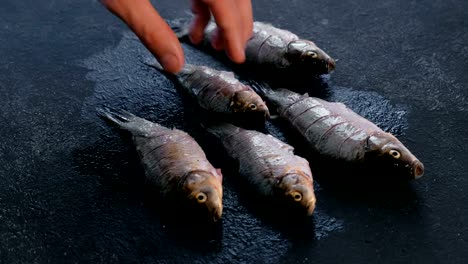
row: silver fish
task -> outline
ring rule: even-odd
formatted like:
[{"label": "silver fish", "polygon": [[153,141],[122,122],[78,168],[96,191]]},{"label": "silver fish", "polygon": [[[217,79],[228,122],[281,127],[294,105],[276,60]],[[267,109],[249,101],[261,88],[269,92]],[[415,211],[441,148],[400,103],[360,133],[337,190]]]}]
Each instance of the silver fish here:
[{"label": "silver fish", "polygon": [[208,127],[207,131],[217,137],[221,142],[228,155],[239,163],[239,174],[242,176],[263,195],[267,197],[276,197],[288,202],[293,206],[300,206],[308,215],[312,215],[315,208],[316,198],[314,192],[312,175],[308,161],[301,157],[294,155],[292,147],[272,136],[256,131],[243,129],[227,123]]},{"label": "silver fish", "polygon": [[144,169],[147,180],[159,188],[162,196],[177,195],[194,204],[199,210],[208,213],[210,218],[216,221],[221,218],[223,209],[222,200],[223,194],[221,170],[215,169],[207,159],[202,149],[192,137],[183,131],[176,129],[170,129],[160,125],[138,117],[128,112],[122,112],[118,113],[102,109],[97,111],[101,117],[113,123],[122,129],[128,131],[132,134],[134,143]]},{"label": "silver fish", "polygon": [[321,99],[299,94],[286,89],[271,89],[265,85],[253,85],[276,109],[280,117],[285,120],[298,132],[302,135],[312,149],[321,155],[349,162],[363,163],[368,162],[381,162],[385,165],[401,169],[412,178],[416,179],[422,176],[424,172],[424,165],[393,135],[382,130],[373,123],[354,112],[343,104],[336,102],[328,102]]},{"label": "silver fish", "polygon": [[[289,74],[313,74],[318,75],[332,72],[336,66],[336,61],[321,49],[313,42],[309,40],[301,39],[295,34],[286,30],[277,28],[269,24],[257,21],[253,23],[253,35],[248,41],[245,49],[246,61],[251,64],[270,70],[286,71]],[[180,39],[185,39],[188,34],[188,24],[174,23],[173,29]],[[203,45],[208,46],[217,26],[214,22],[210,22],[205,30]]]},{"label": "silver fish", "polygon": [[[242,113],[255,116],[259,115],[265,118],[269,118],[269,111],[264,101],[251,87],[240,82],[235,76],[233,72],[215,70],[209,67],[189,64],[185,64],[182,70],[175,76],[178,82],[184,90],[196,100],[200,107],[212,112],[230,114],[238,114]],[[147,63],[146,64],[160,71],[164,72],[161,66],[156,63],[151,64]]]}]

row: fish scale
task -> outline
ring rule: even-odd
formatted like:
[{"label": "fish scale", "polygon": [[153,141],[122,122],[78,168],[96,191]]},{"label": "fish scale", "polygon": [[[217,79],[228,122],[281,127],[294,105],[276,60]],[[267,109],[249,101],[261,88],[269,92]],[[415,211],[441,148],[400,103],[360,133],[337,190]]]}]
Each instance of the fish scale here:
[{"label": "fish scale", "polygon": [[298,132],[302,135],[313,151],[325,157],[356,163],[378,163],[389,168],[399,169],[404,168],[401,173],[415,179],[421,177],[424,172],[424,165],[393,135],[385,132],[373,123],[357,114],[341,103],[329,102],[321,99],[299,94],[286,89],[279,89],[273,90],[266,85],[254,84],[252,87],[276,107],[280,117],[285,120]]},{"label": "fish scale", "polygon": [[[329,73],[335,69],[335,61],[325,52],[316,45],[313,41],[302,39],[292,32],[272,26],[271,24],[255,21],[253,25],[252,37],[246,42],[245,55],[247,64],[261,67],[252,69],[257,70],[263,69],[269,74],[273,71],[282,75],[284,73],[288,76],[300,77],[309,76],[309,74],[318,75]],[[181,21],[173,23],[172,29],[181,40],[187,40],[189,25]],[[216,31],[216,26],[214,22],[209,22],[206,28],[203,40],[201,45],[211,48],[211,40]]]},{"label": "fish scale", "polygon": [[207,159],[205,153],[195,140],[185,132],[177,129],[171,129],[138,117],[128,112],[118,112],[102,109],[98,111],[100,116],[132,134],[133,141],[145,173],[146,179],[160,190],[160,194],[164,197],[177,196],[183,200],[197,205],[197,210],[205,213],[215,222],[221,218],[222,210],[222,176],[219,170],[215,169]]},{"label": "fish scale", "polygon": [[[301,157],[295,155],[292,147],[272,136],[256,131],[243,129],[230,124],[224,123],[207,128],[206,130],[218,138],[226,152],[230,157],[238,162],[240,175],[261,194],[268,197],[276,197],[285,202],[290,203],[294,207],[298,206],[304,210],[310,215],[314,211],[316,199],[313,188],[313,184],[312,173],[310,169],[308,161]],[[294,194],[301,195],[299,201],[292,201]]]},{"label": "fish scale", "polygon": [[[215,70],[206,66],[186,64],[180,73],[174,75],[178,82],[185,92],[191,96],[198,104],[202,108],[215,113],[232,114],[246,113],[250,115],[258,116],[259,113],[264,117],[269,117],[269,111],[265,103],[259,95],[249,86],[244,84],[237,79],[233,72]],[[158,70],[167,74],[158,63],[153,63],[148,65]]]}]

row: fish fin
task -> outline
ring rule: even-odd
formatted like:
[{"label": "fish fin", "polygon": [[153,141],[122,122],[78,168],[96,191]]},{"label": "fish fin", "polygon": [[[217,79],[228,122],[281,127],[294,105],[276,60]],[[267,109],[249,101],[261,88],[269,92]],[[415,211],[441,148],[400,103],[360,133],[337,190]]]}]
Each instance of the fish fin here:
[{"label": "fish fin", "polygon": [[136,136],[142,136],[147,137],[155,126],[159,126],[158,124],[154,123],[142,118],[140,118],[127,111],[123,110],[117,110],[106,107],[104,108],[97,108],[97,115],[101,118],[112,123],[113,124],[124,130],[126,130]]}]

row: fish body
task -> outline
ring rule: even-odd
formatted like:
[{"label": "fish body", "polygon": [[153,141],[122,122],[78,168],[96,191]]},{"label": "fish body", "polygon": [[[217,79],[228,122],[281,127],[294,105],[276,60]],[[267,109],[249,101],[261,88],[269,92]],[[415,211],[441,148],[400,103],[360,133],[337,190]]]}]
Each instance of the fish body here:
[{"label": "fish body", "polygon": [[[259,115],[265,117],[269,117],[269,111],[265,103],[262,99],[251,87],[240,82],[235,76],[233,72],[215,70],[210,67],[186,64],[180,72],[175,75],[178,82],[185,92],[195,99],[202,108],[215,113],[234,114],[240,114]],[[163,71],[162,67],[157,64],[146,64],[157,69]]]},{"label": "fish body", "polygon": [[259,193],[267,197],[276,197],[301,208],[306,211],[308,215],[312,214],[315,208],[316,198],[314,193],[312,173],[310,169],[308,161],[301,157],[294,155],[293,147],[270,135],[267,135],[257,131],[244,129],[228,124],[220,124],[218,125],[209,127],[207,130],[221,141],[224,148],[229,156],[238,162],[239,166],[239,174],[246,179],[249,184],[257,189]]},{"label": "fish body", "polygon": [[[332,72],[335,68],[336,64],[334,59],[321,49],[313,42],[309,40],[301,39],[295,34],[289,31],[275,27],[270,24],[257,21],[253,23],[253,32],[252,36],[247,42],[245,51],[246,61],[250,64],[266,69],[267,71],[272,70],[296,75],[311,74],[319,75]],[[206,28],[203,42],[206,47],[209,44],[216,30],[216,23],[210,22]],[[176,25],[173,28],[180,38],[187,36],[188,32],[187,26]]]},{"label": "fish body", "polygon": [[129,131],[132,135],[135,146],[146,175],[146,179],[160,190],[162,196],[177,195],[205,210],[215,222],[221,218],[223,206],[222,201],[223,192],[222,185],[222,176],[220,170],[215,169],[207,159],[205,153],[194,139],[185,132],[177,129],[170,129],[142,118],[137,117],[130,113],[126,112],[116,113],[109,110],[100,110],[99,115],[123,129]]},{"label": "fish body", "polygon": [[418,178],[422,176],[424,171],[424,166],[395,136],[382,130],[372,122],[359,115],[341,103],[335,102],[329,102],[321,99],[299,94],[286,89],[280,89],[272,90],[265,86],[255,86],[266,97],[269,102],[275,106],[280,117],[285,120],[298,132],[302,135],[312,149],[321,155],[349,162],[363,163],[368,162],[380,162],[403,170],[413,178]]}]

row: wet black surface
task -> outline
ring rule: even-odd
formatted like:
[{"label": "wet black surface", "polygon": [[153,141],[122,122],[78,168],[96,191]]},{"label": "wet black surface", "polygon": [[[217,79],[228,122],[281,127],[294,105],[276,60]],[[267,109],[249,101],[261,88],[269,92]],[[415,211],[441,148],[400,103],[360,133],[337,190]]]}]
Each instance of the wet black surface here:
[{"label": "wet black surface", "polygon": [[[186,130],[199,140],[217,166],[228,167],[204,136],[194,115],[195,107],[184,97],[179,95],[171,80],[140,63],[151,56],[124,25],[94,1],[67,1],[41,3],[34,1],[3,1],[0,8],[0,94],[3,99],[0,108],[2,142],[0,148],[0,263],[88,262],[201,263],[330,263],[345,262],[368,263],[463,263],[468,256],[467,227],[468,216],[466,135],[468,107],[467,100],[468,12],[466,1],[254,1],[255,18],[286,28],[303,37],[312,39],[332,56],[339,59],[336,72],[324,79],[326,86],[320,94],[328,100],[344,102],[388,131],[395,133],[425,164],[426,175],[418,181],[373,188],[366,185],[317,184],[318,208],[312,219],[298,220],[266,214],[264,209],[240,188],[229,169],[225,176],[225,210],[222,224],[208,235],[188,231],[187,224],[170,222],[149,193],[129,139],[95,116],[94,108],[104,105],[126,109],[148,119]],[[163,16],[170,19],[186,16],[188,1],[159,1],[156,5]],[[187,62],[207,64],[218,69],[226,69],[225,65],[185,44]],[[291,141],[288,130],[279,121],[266,124],[267,130],[282,139]],[[319,179],[327,178],[327,170],[322,165]],[[349,173],[348,178],[357,178],[361,175]]]}]

